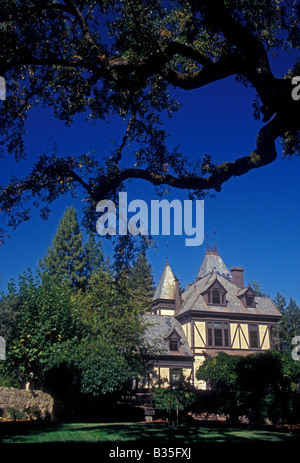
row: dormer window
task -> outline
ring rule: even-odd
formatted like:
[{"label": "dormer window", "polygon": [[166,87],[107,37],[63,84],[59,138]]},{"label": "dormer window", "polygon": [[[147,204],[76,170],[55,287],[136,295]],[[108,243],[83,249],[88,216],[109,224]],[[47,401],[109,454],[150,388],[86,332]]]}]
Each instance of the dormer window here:
[{"label": "dormer window", "polygon": [[179,350],[179,341],[175,340],[170,340],[169,345],[170,351],[175,352]]},{"label": "dormer window", "polygon": [[202,293],[205,300],[208,305],[211,305],[226,306],[226,295],[227,291],[226,290],[220,282],[216,279],[209,288]]},{"label": "dormer window", "polygon": [[218,289],[214,289],[212,292],[212,303],[218,305],[222,304],[221,303],[221,295],[219,290]]},{"label": "dormer window", "polygon": [[255,307],[255,297],[252,295],[247,295],[246,298],[246,306],[249,307]]},{"label": "dormer window", "polygon": [[248,287],[241,290],[237,295],[238,297],[241,301],[244,306],[244,307],[251,308],[255,308],[256,304],[255,299],[255,293],[251,287],[249,285]]},{"label": "dormer window", "polygon": [[167,342],[169,350],[172,353],[178,352],[180,351],[181,341],[180,343],[181,338],[175,328],[174,328],[172,332],[165,339]]}]

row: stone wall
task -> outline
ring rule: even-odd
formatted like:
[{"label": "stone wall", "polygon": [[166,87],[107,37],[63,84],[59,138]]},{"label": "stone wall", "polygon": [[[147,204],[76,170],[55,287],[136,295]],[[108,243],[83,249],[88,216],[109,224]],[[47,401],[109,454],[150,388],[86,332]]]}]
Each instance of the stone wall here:
[{"label": "stone wall", "polygon": [[29,390],[1,387],[0,390],[0,411],[3,417],[8,416],[8,409],[13,409],[24,413],[24,417],[34,419],[38,418],[45,419],[53,419],[53,414],[54,400],[50,395],[39,390]]}]

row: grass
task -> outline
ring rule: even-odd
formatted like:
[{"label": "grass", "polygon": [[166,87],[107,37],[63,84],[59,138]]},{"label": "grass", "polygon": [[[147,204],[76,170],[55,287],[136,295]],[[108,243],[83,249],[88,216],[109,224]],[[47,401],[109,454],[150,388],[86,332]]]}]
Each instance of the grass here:
[{"label": "grass", "polygon": [[185,425],[170,428],[166,423],[80,423],[36,423],[17,422],[13,423],[0,423],[0,443],[37,443],[41,444],[48,443],[104,443],[108,444],[125,443],[144,443],[154,446],[171,444],[175,442],[177,447],[183,445],[227,443],[233,444],[260,443],[291,443],[296,441],[300,444],[300,434],[293,435],[287,432],[263,429],[264,430],[252,430],[245,428],[238,428],[216,425],[193,425],[189,426]]}]

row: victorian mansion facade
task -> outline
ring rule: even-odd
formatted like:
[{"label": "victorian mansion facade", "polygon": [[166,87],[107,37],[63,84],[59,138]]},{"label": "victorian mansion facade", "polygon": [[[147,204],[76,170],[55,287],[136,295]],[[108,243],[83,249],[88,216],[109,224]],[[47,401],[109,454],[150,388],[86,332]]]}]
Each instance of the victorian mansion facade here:
[{"label": "victorian mansion facade", "polygon": [[159,355],[152,361],[153,375],[149,383],[161,383],[171,384],[182,375],[198,388],[206,388],[205,383],[198,381],[194,374],[207,356],[215,356],[220,350],[232,355],[245,355],[268,350],[278,344],[278,325],[281,314],[269,297],[257,297],[251,286],[244,284],[244,270],[239,267],[234,267],[229,271],[215,247],[207,250],[194,283],[188,285],[184,292],[180,295],[179,284],[167,260],[163,270],[153,298],[152,310],[144,316],[149,324],[146,333],[146,339],[159,348]]}]

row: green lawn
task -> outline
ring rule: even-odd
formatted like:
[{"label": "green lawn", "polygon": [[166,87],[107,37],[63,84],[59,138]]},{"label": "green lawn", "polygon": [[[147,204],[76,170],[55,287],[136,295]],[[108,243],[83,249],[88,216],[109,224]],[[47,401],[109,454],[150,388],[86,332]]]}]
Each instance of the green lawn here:
[{"label": "green lawn", "polygon": [[168,424],[162,423],[56,423],[51,424],[21,423],[0,423],[0,443],[7,443],[117,443],[144,442],[150,445],[157,445],[170,444],[176,442],[176,445],[215,443],[236,443],[240,444],[253,442],[258,443],[291,443],[296,441],[300,444],[300,435],[277,431],[267,430],[252,430],[221,426],[187,426],[183,425],[169,429]]}]

